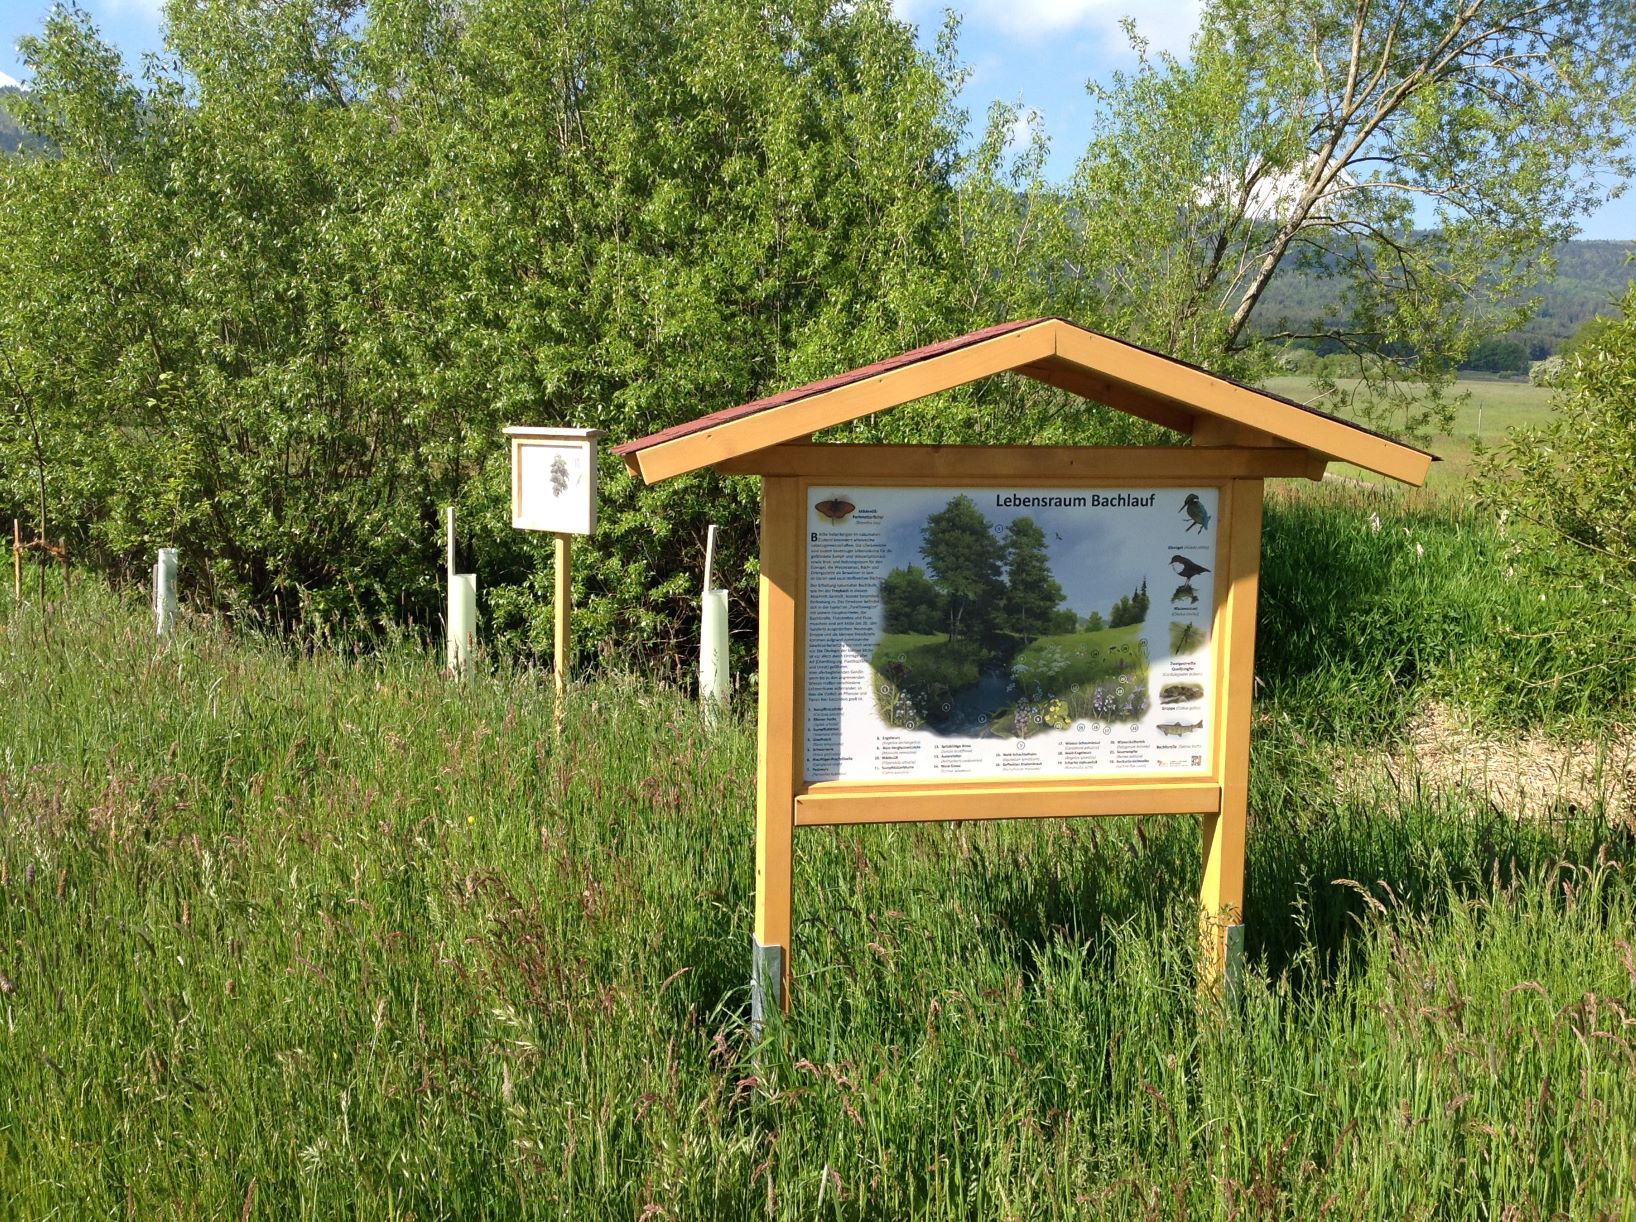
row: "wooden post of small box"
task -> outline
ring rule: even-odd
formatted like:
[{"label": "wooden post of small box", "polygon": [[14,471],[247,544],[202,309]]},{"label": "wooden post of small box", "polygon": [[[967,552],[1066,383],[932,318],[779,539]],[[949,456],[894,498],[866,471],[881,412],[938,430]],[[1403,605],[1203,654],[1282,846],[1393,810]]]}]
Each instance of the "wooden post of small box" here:
[{"label": "wooden post of small box", "polygon": [[603,434],[602,430],[516,426],[503,430],[510,440],[512,481],[512,525],[518,529],[548,532],[554,535],[554,671],[559,713],[565,689],[571,639],[571,536],[593,534],[597,516],[597,441]]},{"label": "wooden post of small box", "polygon": [[[762,478],[755,920],[751,988],[752,1023],[791,1007],[794,832],[803,827],[898,822],[1127,815],[1200,818],[1201,988],[1229,993],[1242,952],[1251,709],[1264,480],[1321,478],[1328,462],[1340,459],[1414,486],[1423,483],[1433,455],[1294,402],[1054,317],[1000,324],[710,415],[615,447],[630,471],[650,483],[702,468]],[[1143,447],[811,444],[815,433],[998,373],[1015,373],[1185,435],[1191,445]],[[1018,554],[1035,556],[1034,585],[1065,602],[1041,632],[1066,660],[1025,667],[974,638],[974,672],[950,690],[946,665],[920,667],[919,653],[956,642],[959,619],[912,620],[904,606],[951,607],[956,589],[935,590],[942,532],[991,541],[1015,527]],[[888,579],[902,625],[888,630]]]}]

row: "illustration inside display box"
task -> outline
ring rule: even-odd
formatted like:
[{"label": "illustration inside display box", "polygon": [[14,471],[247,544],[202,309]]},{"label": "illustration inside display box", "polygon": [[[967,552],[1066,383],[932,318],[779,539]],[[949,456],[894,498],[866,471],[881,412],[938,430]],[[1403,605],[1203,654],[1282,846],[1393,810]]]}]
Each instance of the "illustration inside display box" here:
[{"label": "illustration inside display box", "polygon": [[1097,489],[813,486],[808,495],[804,770],[807,781],[1018,776],[1083,776],[1209,772],[1217,491],[1214,487]]}]

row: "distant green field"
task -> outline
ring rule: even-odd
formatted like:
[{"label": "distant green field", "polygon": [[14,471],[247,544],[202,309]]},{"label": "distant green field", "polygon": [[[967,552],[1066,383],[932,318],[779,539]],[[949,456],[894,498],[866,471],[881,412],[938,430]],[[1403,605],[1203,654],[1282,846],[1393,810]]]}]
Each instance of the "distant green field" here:
[{"label": "distant green field", "polygon": [[[1450,431],[1435,438],[1429,448],[1443,460],[1435,466],[1428,487],[1446,491],[1461,486],[1471,473],[1473,443],[1479,440],[1490,447],[1500,444],[1510,430],[1520,425],[1538,425],[1550,418],[1553,391],[1526,383],[1462,378],[1456,384],[1455,393],[1464,397]],[[1311,378],[1286,377],[1268,380],[1267,390],[1346,416],[1345,404],[1323,400]],[[1342,380],[1339,384],[1343,396],[1356,389],[1356,380]],[[1376,478],[1355,469],[1342,470],[1337,464],[1337,472],[1371,479]]]}]

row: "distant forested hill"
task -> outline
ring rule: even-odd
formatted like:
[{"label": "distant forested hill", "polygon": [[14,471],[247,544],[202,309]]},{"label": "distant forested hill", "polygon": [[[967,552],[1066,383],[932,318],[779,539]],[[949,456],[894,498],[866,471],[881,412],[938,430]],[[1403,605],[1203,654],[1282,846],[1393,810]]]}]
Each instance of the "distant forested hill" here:
[{"label": "distant forested hill", "polygon": [[[1558,271],[1552,283],[1539,285],[1527,294],[1541,297],[1541,305],[1532,320],[1523,328],[1497,338],[1520,343],[1529,360],[1539,360],[1555,353],[1587,320],[1600,313],[1610,313],[1629,282],[1636,279],[1636,263],[1627,262],[1627,255],[1636,251],[1636,242],[1579,240],[1562,244],[1556,251]],[[1251,322],[1262,334],[1301,329],[1305,321],[1323,316],[1334,306],[1336,282],[1314,274],[1291,271],[1274,280]]]},{"label": "distant forested hill", "polygon": [[19,93],[15,87],[0,88],[0,153],[11,153],[17,151],[20,147],[37,145],[38,141],[27,135],[5,106],[6,99]]}]

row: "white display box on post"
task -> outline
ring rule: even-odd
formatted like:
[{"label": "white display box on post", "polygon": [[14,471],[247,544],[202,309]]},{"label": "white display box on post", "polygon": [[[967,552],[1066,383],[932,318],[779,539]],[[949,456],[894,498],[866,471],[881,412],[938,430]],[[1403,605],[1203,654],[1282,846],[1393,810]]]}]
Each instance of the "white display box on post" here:
[{"label": "white display box on post", "polygon": [[512,476],[512,523],[514,528],[563,534],[590,535],[595,531],[597,508],[597,440],[604,435],[603,430],[514,426],[503,430],[510,440]]}]

